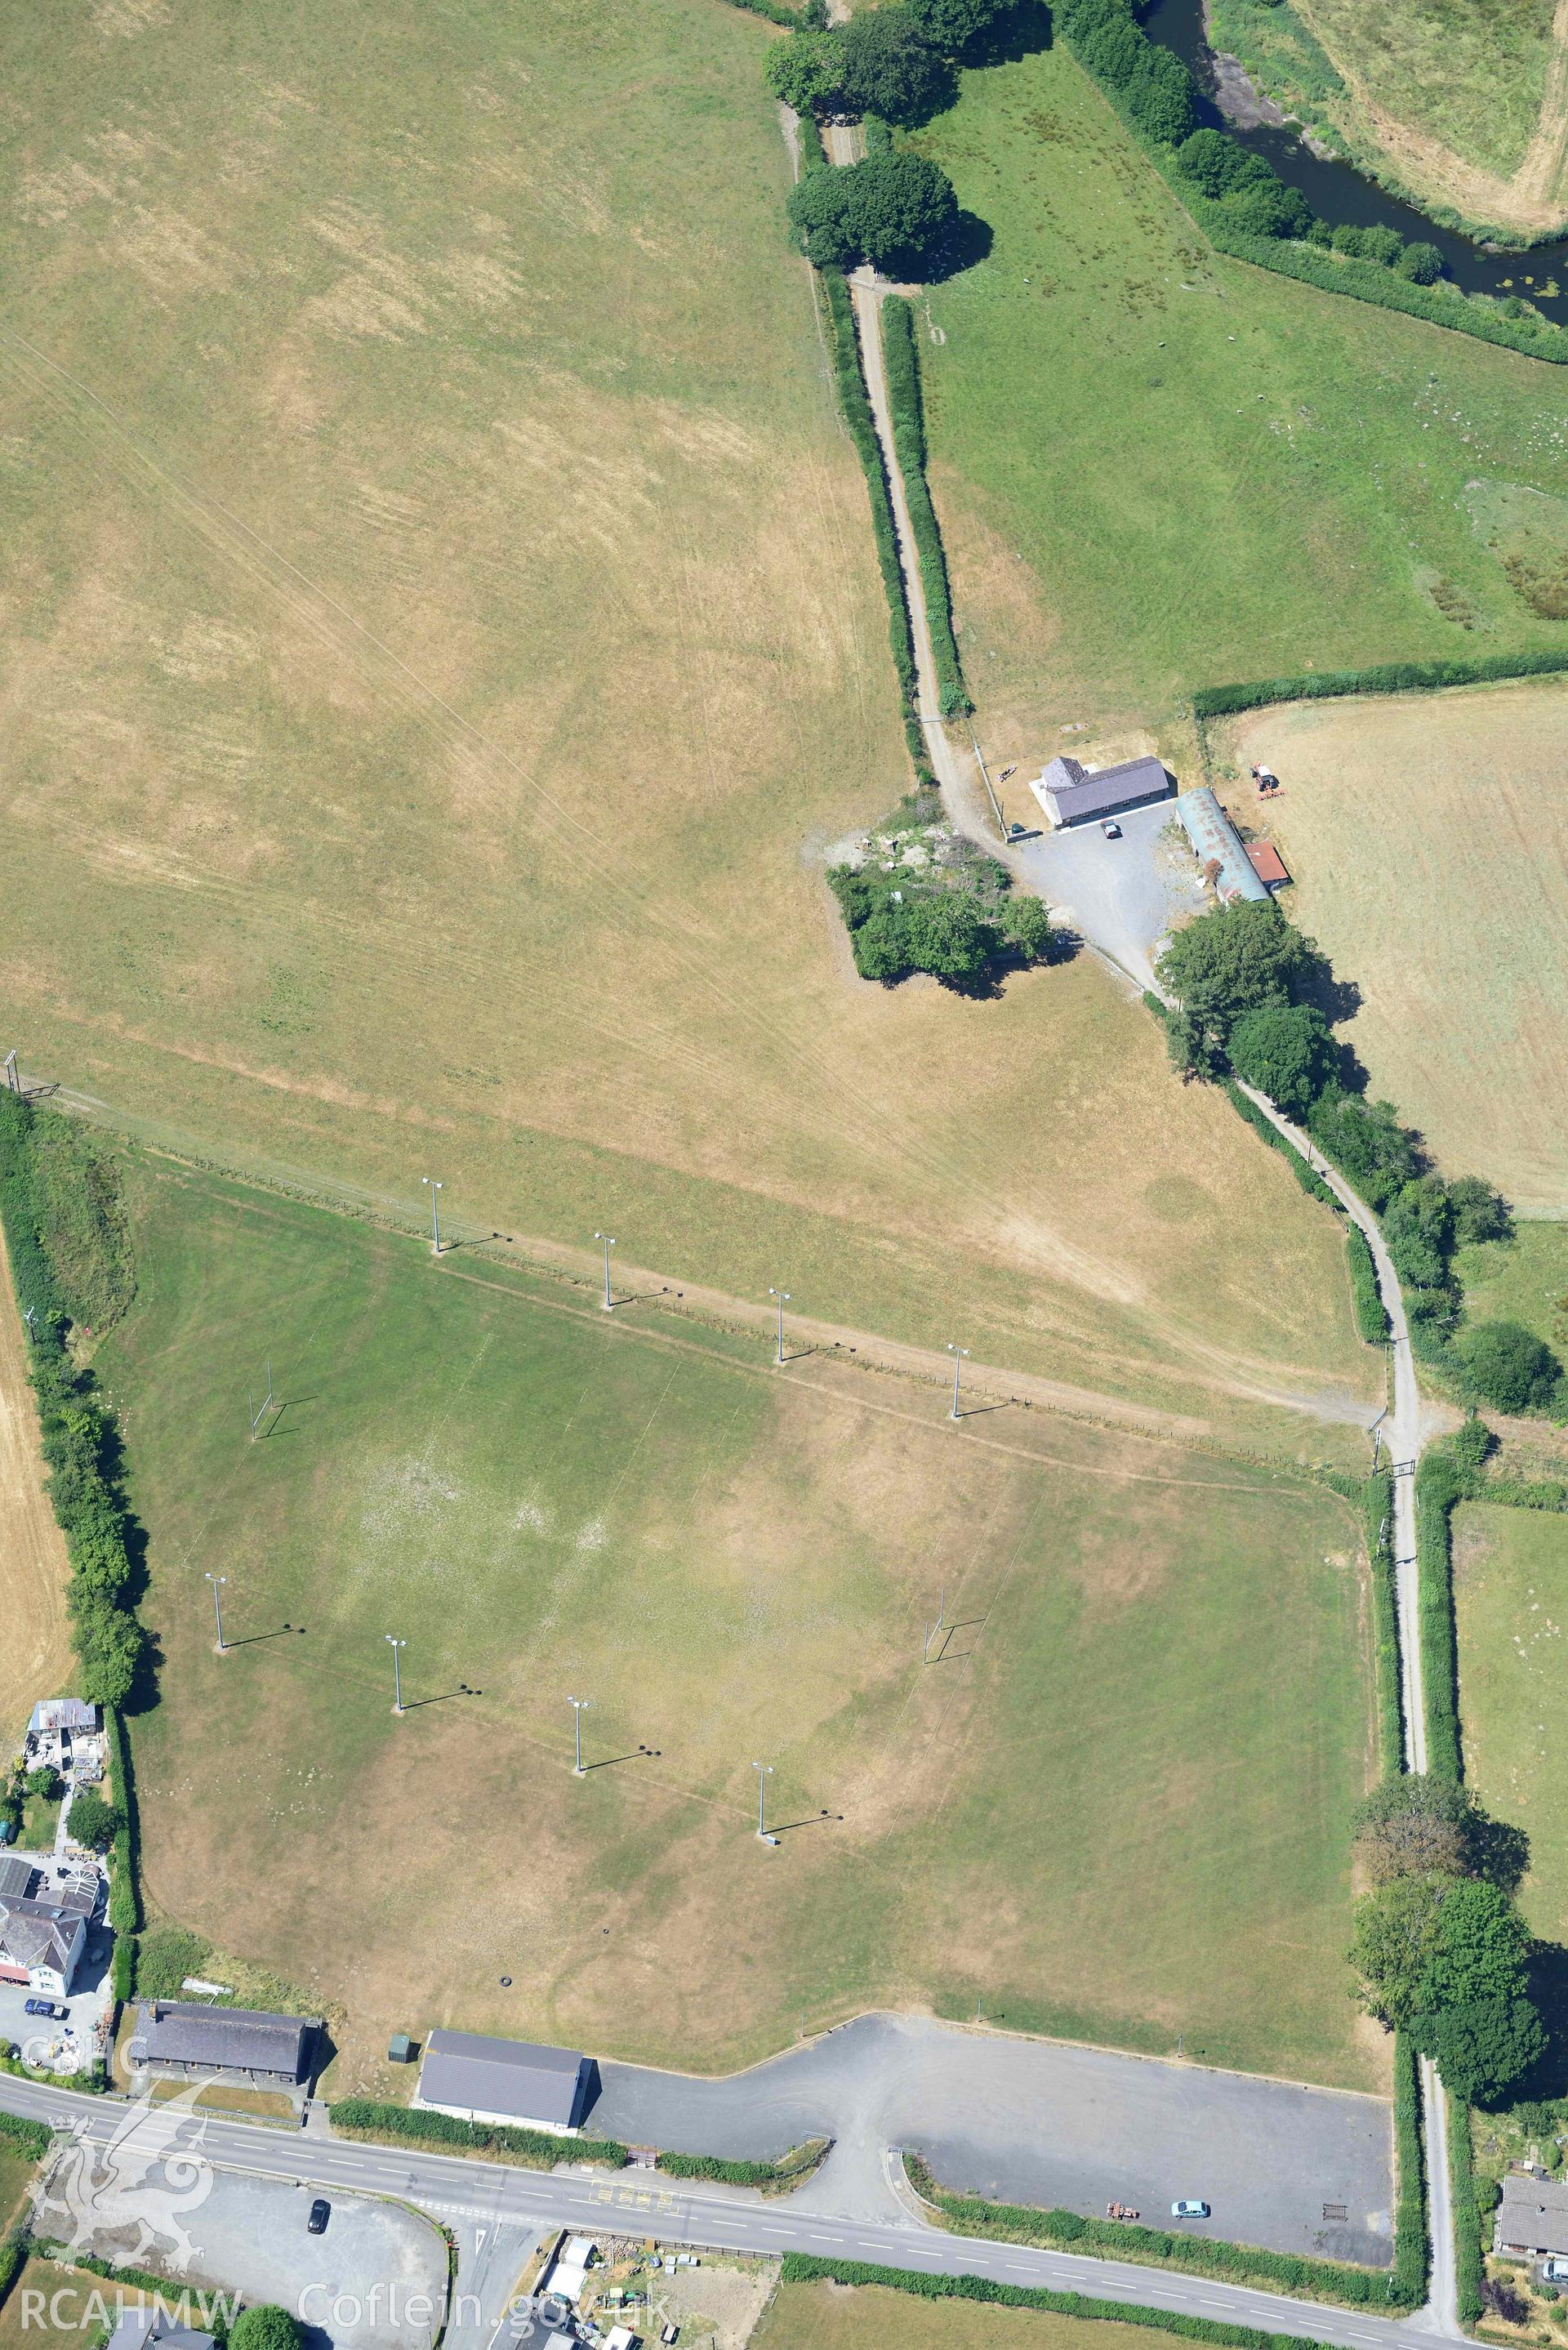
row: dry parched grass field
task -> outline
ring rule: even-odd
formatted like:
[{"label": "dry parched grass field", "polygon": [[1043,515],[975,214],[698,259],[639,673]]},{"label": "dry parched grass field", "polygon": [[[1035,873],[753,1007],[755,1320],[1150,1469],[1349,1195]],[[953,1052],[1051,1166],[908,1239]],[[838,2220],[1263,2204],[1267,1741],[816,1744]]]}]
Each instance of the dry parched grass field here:
[{"label": "dry parched grass field", "polygon": [[[0,130],[10,205],[0,215],[0,536],[6,549],[0,772],[10,903],[0,978],[26,1066],[250,1165],[266,1158],[365,1184],[421,1211],[420,1177],[441,1175],[451,1221],[587,1243],[606,1224],[635,1258],[750,1296],[782,1280],[810,1309],[929,1344],[962,1330],[979,1354],[1243,1422],[1242,1388],[1371,1389],[1348,1317],[1338,1234],[1212,1094],[1172,1085],[1153,1025],[1085,962],[1011,980],[1000,1002],[856,983],[821,873],[829,843],[893,802],[906,774],[862,484],[833,407],[806,276],[782,232],[789,161],[759,75],[768,28],[716,0],[570,0],[234,12],[204,0],[123,8],[76,1],[14,26]],[[1259,1440],[1314,1450],[1310,1420],[1261,1435]]]},{"label": "dry parched grass field", "polygon": [[877,2350],[894,2338],[908,2350],[1148,2350],[1148,2329],[1110,2322],[1074,2319],[1051,2313],[949,2299],[935,2300],[877,2286],[846,2287],[825,2282],[781,2284],[753,2339],[756,2350]]},{"label": "dry parched grass field", "polygon": [[1275,707],[1215,729],[1215,746],[1243,776],[1253,761],[1272,765],[1285,787],[1267,809],[1267,825],[1295,879],[1290,912],[1328,951],[1339,976],[1360,986],[1364,1004],[1344,1033],[1367,1068],[1373,1095],[1389,1097],[1425,1135],[1446,1173],[1477,1172],[1498,1183],[1523,1215],[1559,1216],[1568,1210],[1568,1134],[1557,1107],[1568,1035],[1568,806],[1560,785],[1568,683],[1532,681],[1449,693]]},{"label": "dry parched grass field", "polygon": [[[517,1275],[462,1251],[437,1267],[419,1243],[148,1159],[130,1163],[140,1302],[98,1357],[126,1428],[152,1577],[144,1612],[162,1645],[161,1702],[135,1723],[149,1895],[158,1911],[348,2012],[342,2074],[377,2079],[388,2029],[449,2021],[696,2068],[730,2066],[875,2003],[909,2004],[1151,2049],[1323,2081],[1369,2084],[1343,1981],[1347,1817],[1369,1771],[1366,1635],[1355,1514],[1331,1494],[1201,1454],[1004,1408],[950,1425],[943,1393],[809,1357],[777,1374],[765,1343]],[[245,1391],[269,1356],[282,1411],[264,1440],[247,1438]],[[756,1761],[769,1761],[776,1852],[755,1839]],[[586,1780],[573,1779],[569,1695],[585,1696]],[[208,1570],[225,1573],[226,1657],[215,1655]],[[394,1721],[387,1633],[402,1637],[406,1717]],[[947,1630],[921,1662],[943,1585]]]}]

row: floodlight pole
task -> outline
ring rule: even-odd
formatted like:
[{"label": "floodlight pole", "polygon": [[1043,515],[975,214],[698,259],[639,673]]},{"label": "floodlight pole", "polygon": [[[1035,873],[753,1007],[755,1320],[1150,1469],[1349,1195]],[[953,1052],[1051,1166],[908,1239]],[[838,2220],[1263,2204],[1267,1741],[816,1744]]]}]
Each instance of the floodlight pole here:
[{"label": "floodlight pole", "polygon": [[754,1761],[753,1767],[759,1774],[759,1821],[757,1832],[759,1839],[768,1841],[765,1826],[765,1784],[766,1777],[774,1774],[774,1766]]},{"label": "floodlight pole", "polygon": [[585,1773],[582,1759],[581,1713],[584,1709],[591,1705],[592,1700],[569,1697],[567,1702],[574,1708],[576,1747],[574,1775],[581,1778]]},{"label": "floodlight pole", "polygon": [[610,1279],[610,1252],[617,1243],[615,1238],[596,1231],[596,1239],[603,1242],[604,1253],[604,1291],[603,1305],[604,1310],[614,1310]]},{"label": "floodlight pole", "polygon": [[790,1301],[791,1294],[770,1286],[769,1295],[778,1301],[778,1323],[776,1361],[782,1367],[785,1361],[784,1336],[784,1308],[785,1304]]},{"label": "floodlight pole", "polygon": [[384,1637],[393,1649],[395,1698],[394,1714],[401,1718],[404,1711],[400,1690],[400,1649],[407,1645],[406,1641],[388,1633]]},{"label": "floodlight pole", "polygon": [[950,1417],[955,1422],[961,1419],[960,1398],[960,1387],[962,1359],[969,1355],[970,1350],[949,1342],[947,1350],[954,1356],[954,1373],[953,1398]]},{"label": "floodlight pole", "polygon": [[421,1180],[421,1184],[431,1189],[432,1223],[432,1254],[438,1258],[441,1253],[441,1246],[439,1225],[439,1193],[442,1186],[442,1181],[426,1177]]},{"label": "floodlight pole", "polygon": [[226,1653],[221,1615],[221,1588],[228,1579],[225,1575],[216,1575],[211,1571],[206,1571],[206,1578],[213,1586],[216,1626],[217,1651],[220,1655]]}]

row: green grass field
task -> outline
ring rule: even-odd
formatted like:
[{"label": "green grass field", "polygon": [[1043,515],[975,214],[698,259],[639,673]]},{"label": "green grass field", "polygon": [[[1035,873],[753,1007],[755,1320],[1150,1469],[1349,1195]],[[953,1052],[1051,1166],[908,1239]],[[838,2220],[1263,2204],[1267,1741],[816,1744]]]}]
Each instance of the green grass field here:
[{"label": "green grass field", "polygon": [[1531,1839],[1531,1869],[1521,1896],[1524,1914],[1538,1937],[1556,1943],[1568,1938],[1568,1818],[1562,1801],[1563,1773],[1568,1763],[1568,1681],[1563,1669],[1564,1624],[1568,1619],[1568,1523],[1560,1517],[1467,1503],[1457,1513],[1455,1559],[1461,1719],[1467,1779],[1495,1814],[1522,1825]]},{"label": "green grass field", "polygon": [[1508,1318],[1523,1322],[1568,1360],[1568,1222],[1528,1222],[1518,1225],[1512,1242],[1475,1245],[1459,1252],[1457,1263],[1471,1317]]},{"label": "green grass field", "polygon": [[[1158,2050],[1337,2083],[1370,2080],[1341,1978],[1347,1894],[1345,1823],[1369,1768],[1366,1638],[1353,1512],[1320,1489],[1036,1412],[989,1411],[953,1430],[943,1393],[812,1358],[779,1378],[765,1345],[635,1305],[608,1317],[577,1287],[524,1279],[461,1250],[437,1268],[418,1243],[151,1159],[129,1167],[139,1301],[98,1357],[126,1430],[152,1577],[143,1611],[163,1648],[162,1703],[135,1724],[148,1894],[154,1909],[348,2012],[342,2074],[374,2082],[388,2030],[451,2021],[686,2065],[727,2066],[877,2002],[907,2002]],[[282,1412],[265,1439],[248,1440],[246,1399],[270,1357]],[[756,1842],[754,1760],[770,1761],[777,1853]],[[569,1695],[586,1696],[587,1780],[573,1780]],[[215,1655],[208,1573],[223,1573],[226,1657]],[[389,1633],[401,1637],[407,1715],[394,1721]],[[945,1584],[947,1635],[922,1666],[922,1643]]]},{"label": "green grass field", "polygon": [[1180,764],[1191,761],[1179,705],[1195,685],[1304,670],[1563,640],[1568,629],[1532,614],[1472,529],[1460,494],[1478,473],[1561,493],[1568,484],[1556,375],[1539,363],[1214,255],[1064,47],[965,77],[960,105],[919,139],[995,234],[990,257],[929,296],[929,321],[945,340],[923,344],[935,494],[950,554],[966,673],[981,705],[981,739],[997,765],[1074,744],[1058,728],[1154,725]]},{"label": "green grass field", "polygon": [[758,2350],[877,2350],[893,2339],[906,2350],[1147,2350],[1151,2344],[1162,2350],[1170,2338],[1140,2327],[950,2299],[936,2301],[877,2286],[843,2287],[828,2282],[782,2284],[753,2339]]}]

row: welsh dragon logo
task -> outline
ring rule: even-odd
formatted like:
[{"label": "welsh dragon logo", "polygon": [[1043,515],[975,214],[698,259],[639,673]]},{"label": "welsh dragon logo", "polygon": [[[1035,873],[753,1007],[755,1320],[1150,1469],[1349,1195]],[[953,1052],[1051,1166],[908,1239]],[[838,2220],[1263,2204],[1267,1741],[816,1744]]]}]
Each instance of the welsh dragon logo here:
[{"label": "welsh dragon logo", "polygon": [[[137,2098],[119,2115],[107,2142],[88,2135],[99,2115],[77,2121],[68,2142],[34,2192],[34,2227],[37,2233],[63,2242],[71,2252],[101,2248],[105,2238],[115,2237],[117,2258],[137,2266],[155,2253],[158,2268],[183,2276],[199,2251],[185,2223],[213,2192],[213,2168],[202,2151],[207,2122],[192,2113],[201,2085],[193,2085],[167,2101],[154,2102],[150,2094]],[[115,2107],[101,2108],[105,2118]]]}]

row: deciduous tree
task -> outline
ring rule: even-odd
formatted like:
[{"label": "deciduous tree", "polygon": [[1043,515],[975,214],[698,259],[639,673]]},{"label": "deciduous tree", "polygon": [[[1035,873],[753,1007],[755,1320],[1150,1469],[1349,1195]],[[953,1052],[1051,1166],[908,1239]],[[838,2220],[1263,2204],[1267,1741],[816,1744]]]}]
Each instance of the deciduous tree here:
[{"label": "deciduous tree", "polygon": [[1223,1042],[1241,1015],[1263,1004],[1285,1004],[1314,965],[1317,950],[1268,901],[1247,901],[1203,915],[1176,934],[1158,962],[1158,974],[1163,984],[1195,1021]]},{"label": "deciduous tree", "polygon": [[1334,1046],[1326,1022],[1316,1009],[1308,1005],[1264,1004],[1242,1015],[1231,1031],[1229,1055],[1237,1074],[1266,1094],[1282,1109],[1295,1117],[1304,1113],[1329,1080],[1334,1066]]},{"label": "deciduous tree", "polygon": [[1464,1385],[1471,1394],[1504,1411],[1519,1412],[1543,1406],[1552,1399],[1562,1377],[1562,1366],[1552,1349],[1524,1326],[1509,1320],[1483,1321],[1460,1333],[1456,1347]]},{"label": "deciduous tree", "polygon": [[857,12],[837,33],[840,86],[846,104],[857,112],[876,114],[889,122],[907,127],[923,122],[953,100],[953,76],[940,54],[923,35],[909,11],[900,5],[890,5]]}]

